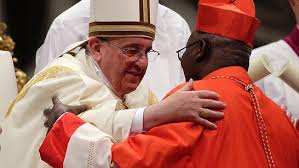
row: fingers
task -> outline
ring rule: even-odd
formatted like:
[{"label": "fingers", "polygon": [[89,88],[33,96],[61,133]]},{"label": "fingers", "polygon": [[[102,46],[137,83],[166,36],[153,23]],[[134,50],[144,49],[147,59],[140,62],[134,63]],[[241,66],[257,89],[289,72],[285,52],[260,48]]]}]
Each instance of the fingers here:
[{"label": "fingers", "polygon": [[49,128],[49,125],[48,120],[44,122],[44,126],[47,128]]},{"label": "fingers", "polygon": [[48,119],[49,114],[51,113],[51,109],[47,109],[43,111],[44,117],[45,115]]},{"label": "fingers", "polygon": [[226,104],[220,101],[208,99],[201,99],[200,101],[201,105],[203,108],[214,109],[224,109],[226,106]]},{"label": "fingers", "polygon": [[72,114],[73,112],[76,116],[77,115],[81,113],[90,109],[87,105],[80,105],[78,106],[71,106]]},{"label": "fingers", "polygon": [[291,119],[292,119],[292,113],[291,113],[287,111],[286,112],[287,116]]},{"label": "fingers", "polygon": [[291,122],[294,126],[296,121],[293,119],[291,119]]},{"label": "fingers", "polygon": [[219,99],[220,95],[217,93],[212,91],[204,90],[200,90],[195,92],[197,93],[195,94],[198,94],[198,97],[204,99],[212,99],[216,100]]},{"label": "fingers", "polygon": [[286,113],[288,117],[294,125],[295,121],[292,117],[292,113],[291,113],[287,111],[286,112]]},{"label": "fingers", "polygon": [[287,112],[287,106],[283,105],[280,106],[283,111]]},{"label": "fingers", "polygon": [[206,119],[200,118],[202,117],[197,117],[196,119],[195,117],[194,123],[195,123],[204,127],[208,129],[214,130],[217,129],[217,125],[216,124],[211,122]]},{"label": "fingers", "polygon": [[291,120],[292,124],[295,124],[295,121],[292,117],[292,113],[290,112],[288,112],[287,107],[288,106],[282,105],[280,106],[282,110],[286,113],[287,117]]},{"label": "fingers", "polygon": [[184,87],[179,90],[183,91],[189,91],[193,90],[193,79],[190,79]]},{"label": "fingers", "polygon": [[220,119],[224,118],[224,114],[223,112],[219,112],[212,110],[204,108],[202,108],[199,113],[199,117],[200,116],[203,118],[209,118]]},{"label": "fingers", "polygon": [[217,125],[214,123],[208,120],[207,118],[219,119],[223,119],[224,118],[224,114],[223,112],[219,112],[208,109],[202,108],[198,115],[197,116],[193,118],[193,122],[202,126],[208,129],[215,130],[213,129],[217,129]]},{"label": "fingers", "polygon": [[[44,116],[48,119],[44,122],[44,126],[48,128],[49,128],[49,123],[48,123],[50,116],[52,110],[51,109],[47,109],[43,111]],[[53,99],[52,98],[52,100],[53,100]]]},{"label": "fingers", "polygon": [[57,96],[53,96],[52,99],[53,104],[55,105],[62,104],[58,98]]}]

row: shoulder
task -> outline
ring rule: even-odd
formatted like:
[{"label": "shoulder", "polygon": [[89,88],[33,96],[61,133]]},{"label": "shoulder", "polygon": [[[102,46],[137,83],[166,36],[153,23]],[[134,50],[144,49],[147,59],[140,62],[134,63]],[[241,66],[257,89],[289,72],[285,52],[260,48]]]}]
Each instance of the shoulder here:
[{"label": "shoulder", "polygon": [[[27,103],[33,101],[39,101],[38,105],[34,105],[39,107],[41,103],[42,104],[46,104],[48,105],[51,103],[49,103],[52,97],[62,89],[63,90],[67,90],[66,88],[71,86],[72,85],[79,85],[81,89],[85,85],[82,79],[71,69],[67,67],[61,66],[52,66],[45,69],[39,73],[37,74],[27,83],[16,97],[10,106],[7,113],[6,112],[6,116],[10,115],[10,114],[18,103],[22,101]],[[23,107],[24,103],[20,103],[18,106]]]},{"label": "shoulder", "polygon": [[53,69],[57,69],[58,72],[61,72],[65,70],[68,70],[68,72],[73,72],[78,71],[78,70],[80,67],[80,62],[77,61],[73,56],[68,54],[64,54],[64,55],[55,59],[43,69],[38,73],[33,77],[35,77],[48,72],[52,71]]},{"label": "shoulder", "polygon": [[33,83],[48,83],[48,80],[65,81],[70,81],[69,85],[72,85],[72,80],[74,85],[79,83],[83,83],[80,85],[87,85],[90,83],[97,83],[97,81],[92,78],[88,72],[90,71],[90,67],[83,61],[69,54],[65,54],[61,57],[57,58],[32,78]]}]

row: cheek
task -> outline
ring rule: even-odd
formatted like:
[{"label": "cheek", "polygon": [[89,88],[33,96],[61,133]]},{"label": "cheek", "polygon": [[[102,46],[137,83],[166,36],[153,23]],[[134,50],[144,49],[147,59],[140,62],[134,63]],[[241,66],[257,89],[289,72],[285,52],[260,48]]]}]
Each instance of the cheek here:
[{"label": "cheek", "polygon": [[184,60],[184,58],[181,63],[182,67],[184,71],[184,72],[188,72],[189,70],[192,66],[188,60]]},{"label": "cheek", "polygon": [[140,68],[141,69],[145,71],[146,71],[146,70],[148,66],[148,60],[146,59],[142,60],[144,61],[140,61],[140,63],[138,65]]},{"label": "cheek", "polygon": [[181,63],[185,76],[186,80],[189,80],[193,75],[194,68],[194,64],[193,64],[190,62],[182,60],[182,63]]}]

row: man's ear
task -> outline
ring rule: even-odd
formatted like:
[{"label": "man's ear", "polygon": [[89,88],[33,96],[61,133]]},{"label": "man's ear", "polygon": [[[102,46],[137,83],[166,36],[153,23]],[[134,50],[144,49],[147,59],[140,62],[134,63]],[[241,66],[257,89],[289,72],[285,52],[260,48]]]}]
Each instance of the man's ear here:
[{"label": "man's ear", "polygon": [[197,52],[198,54],[196,56],[196,62],[200,62],[200,61],[204,56],[207,51],[207,47],[206,42],[204,39],[201,39],[199,43],[200,43],[200,47],[198,47],[198,51]]},{"label": "man's ear", "polygon": [[89,41],[88,42],[88,48],[91,55],[96,61],[96,62],[100,62],[101,58],[102,58],[101,47],[102,43],[101,40],[96,37],[90,37]]}]

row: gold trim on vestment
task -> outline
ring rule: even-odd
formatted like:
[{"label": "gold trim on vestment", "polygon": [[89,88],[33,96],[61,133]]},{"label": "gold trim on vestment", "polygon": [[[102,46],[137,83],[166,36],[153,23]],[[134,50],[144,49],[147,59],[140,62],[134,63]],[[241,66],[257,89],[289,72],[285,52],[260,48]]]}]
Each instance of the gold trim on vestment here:
[{"label": "gold trim on vestment", "polygon": [[43,81],[44,80],[57,77],[57,76],[65,73],[72,72],[73,70],[69,68],[61,66],[53,66],[46,70],[47,71],[42,72],[32,79],[27,83],[16,97],[9,107],[7,112],[5,116],[6,119],[11,113],[16,103],[23,99],[31,87],[39,82]]},{"label": "gold trim on vestment", "polygon": [[158,100],[155,94],[149,89],[148,105],[152,105],[158,103]]},{"label": "gold trim on vestment", "polygon": [[94,25],[89,27],[89,33],[105,31],[106,32],[110,32],[117,31],[115,32],[132,31],[140,31],[147,32],[153,34],[155,34],[155,29],[156,28],[143,25]]}]

